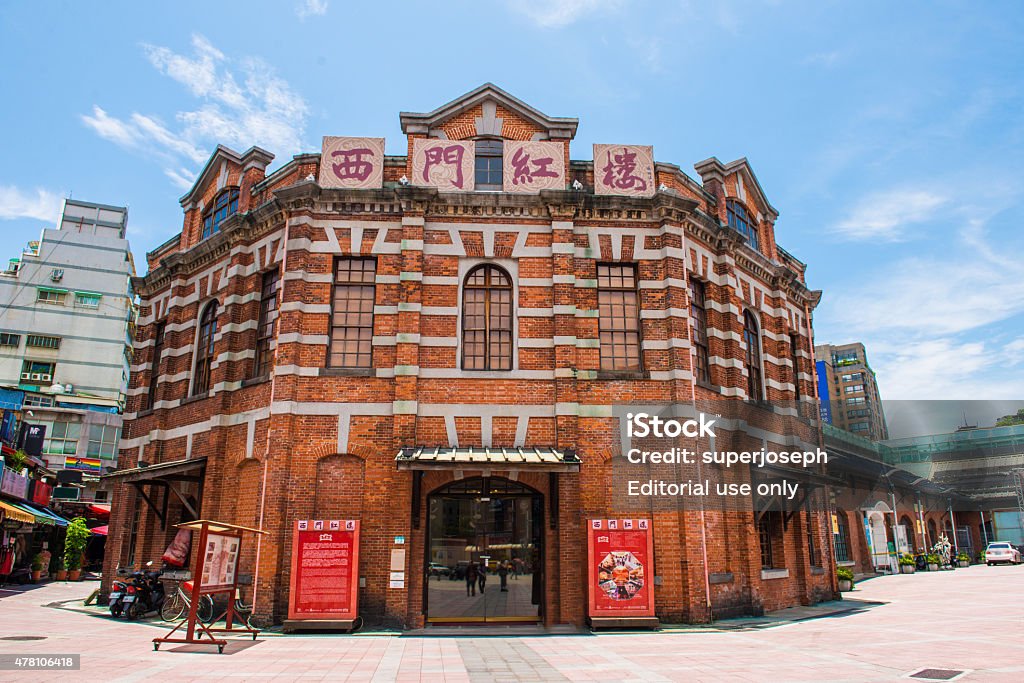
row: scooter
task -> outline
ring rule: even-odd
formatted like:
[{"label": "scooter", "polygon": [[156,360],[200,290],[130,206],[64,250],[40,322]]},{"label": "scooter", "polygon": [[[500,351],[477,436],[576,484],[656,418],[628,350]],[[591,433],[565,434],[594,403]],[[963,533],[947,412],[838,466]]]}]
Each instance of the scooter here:
[{"label": "scooter", "polygon": [[[124,606],[123,597],[127,594],[128,582],[115,579],[112,583],[112,589],[108,597],[108,605],[111,615],[116,618],[119,618],[124,610]],[[117,571],[119,576],[127,576],[127,571],[120,568]]]},{"label": "scooter", "polygon": [[[127,619],[133,620],[155,611],[159,611],[163,604],[165,597],[163,585],[159,578],[163,572],[158,571],[139,571],[132,574],[131,582],[127,587],[126,594],[121,598],[125,605],[125,612]],[[147,568],[153,565],[151,561],[146,564]]]}]

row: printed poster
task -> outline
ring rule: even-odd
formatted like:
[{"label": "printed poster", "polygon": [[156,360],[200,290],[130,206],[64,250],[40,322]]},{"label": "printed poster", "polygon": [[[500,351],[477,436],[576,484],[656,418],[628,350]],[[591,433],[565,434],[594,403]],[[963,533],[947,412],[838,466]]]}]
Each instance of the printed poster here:
[{"label": "printed poster", "polygon": [[588,574],[589,616],[594,617],[615,617],[619,616],[654,617],[653,574],[653,542],[650,519],[595,519],[588,522]]}]

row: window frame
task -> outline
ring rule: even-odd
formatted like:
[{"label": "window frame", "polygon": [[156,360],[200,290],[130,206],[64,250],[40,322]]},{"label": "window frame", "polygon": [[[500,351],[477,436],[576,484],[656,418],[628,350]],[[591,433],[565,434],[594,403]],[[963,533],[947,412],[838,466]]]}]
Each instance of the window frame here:
[{"label": "window frame", "polygon": [[[121,428],[114,425],[110,425],[99,423],[90,423],[87,435],[87,440],[86,457],[92,457],[107,460],[114,460],[117,456],[119,439]],[[110,455],[103,455],[103,445],[108,445],[112,447]],[[111,430],[113,433],[113,439],[109,441],[103,439]],[[100,431],[99,439],[93,439],[93,432],[98,428]],[[95,454],[93,451],[93,443],[98,444]]]},{"label": "window frame", "polygon": [[205,240],[220,232],[220,225],[228,218],[238,212],[240,194],[238,186],[224,188],[218,193],[209,207],[203,211],[201,223],[201,240]]},{"label": "window frame", "polygon": [[800,389],[798,344],[800,336],[797,332],[791,332],[789,336],[790,346],[790,359],[792,364],[791,368],[795,397],[796,401],[800,401],[802,397],[802,393]]},{"label": "window frame", "polygon": [[48,350],[59,350],[61,345],[61,337],[52,335],[28,334],[26,337],[26,347],[30,348]]},{"label": "window frame", "polygon": [[[37,289],[37,296],[36,303],[65,306],[67,301],[67,291],[61,291],[54,289],[41,287]],[[50,295],[53,297],[51,300]]]},{"label": "window frame", "polygon": [[747,238],[748,245],[756,251],[760,251],[760,237],[757,225],[754,222],[753,218],[745,205],[737,199],[730,199],[726,201],[727,219],[727,223],[730,228]]},{"label": "window frame", "polygon": [[192,385],[189,395],[193,397],[204,395],[210,391],[211,385],[212,364],[214,357],[214,345],[218,324],[219,304],[217,300],[213,299],[204,306],[198,320],[198,326],[193,355],[194,356],[192,378]]},{"label": "window frame", "polygon": [[17,333],[0,332],[0,347],[8,347],[19,348],[20,346],[22,335]]},{"label": "window frame", "polygon": [[255,351],[251,376],[253,378],[268,376],[272,370],[273,358],[273,351],[271,344],[276,336],[278,319],[280,312],[280,293],[281,287],[280,268],[276,267],[262,274],[256,335]]},{"label": "window frame", "polygon": [[744,321],[743,338],[747,348],[745,353],[744,364],[747,371],[747,394],[748,400],[759,402],[766,401],[765,384],[762,374],[763,364],[763,356],[761,346],[761,336],[760,325],[756,317],[751,311],[747,310],[744,314]]},{"label": "window frame", "polygon": [[166,333],[166,323],[162,321],[155,324],[153,335],[154,342],[150,367],[150,377],[149,385],[147,389],[147,409],[153,409],[157,400],[159,388],[158,383],[160,375],[160,366],[162,359],[164,342],[164,338]]},{"label": "window frame", "polygon": [[[696,383],[712,385],[711,377],[709,344],[707,332],[707,299],[706,282],[690,276],[688,284],[688,294],[690,301],[690,338],[692,353],[693,376]],[[695,324],[699,319],[700,325]]]},{"label": "window frame", "polygon": [[75,292],[74,306],[78,308],[93,309],[98,309],[102,298],[102,294],[84,293]]},{"label": "window frame", "polygon": [[[757,528],[759,543],[759,553],[761,561],[761,570],[785,569],[784,542],[782,524],[782,513],[774,510],[765,511],[757,523]],[[783,564],[778,563],[780,553]]]},{"label": "window frame", "polygon": [[[601,373],[643,373],[645,369],[643,349],[642,306],[639,284],[640,279],[639,264],[634,262],[600,262],[596,264],[598,308],[599,367]],[[607,293],[626,293],[634,295],[636,313],[635,318],[624,313],[627,302],[623,300],[622,305],[624,310],[621,318],[601,315],[602,295]],[[635,334],[635,343],[637,363],[636,367],[617,367],[616,362],[621,358],[612,352],[608,356],[609,345],[604,344],[604,334],[627,336],[621,344],[626,347],[627,355],[623,357],[628,364],[629,359],[628,350],[632,344],[628,337]],[[632,271],[633,286],[619,285],[602,285],[602,270],[606,268],[617,268],[628,269]],[[620,319],[624,324],[622,329],[608,324]],[[635,323],[635,330],[630,330],[627,325],[631,321]],[[610,281],[613,275],[609,272],[607,276]],[[616,346],[613,336],[611,347]]]},{"label": "window frame", "polygon": [[[52,456],[77,456],[79,442],[82,434],[82,423],[68,420],[55,420],[42,420],[38,423],[45,425],[47,429],[44,438],[42,454]],[[63,432],[60,437],[56,436],[57,430],[57,425],[63,425]],[[53,450],[54,441],[60,443],[60,451]],[[67,436],[72,429],[78,433],[74,436]],[[69,444],[73,444],[73,450],[67,451]]]},{"label": "window frame", "polygon": [[839,533],[833,533],[833,549],[836,562],[850,562],[849,526],[846,513],[841,510],[836,510],[836,526]]},{"label": "window frame", "polygon": [[[465,371],[478,372],[511,372],[515,365],[516,333],[516,294],[513,279],[506,269],[494,263],[489,262],[478,264],[470,268],[462,279],[460,297],[460,368]],[[482,311],[483,329],[467,328],[467,322],[470,317],[467,306],[478,302],[470,302],[469,292],[483,292]],[[492,327],[492,306],[506,304],[508,309],[508,328]],[[499,335],[497,342],[499,348],[503,343],[499,337],[503,333],[508,335],[508,353],[492,354],[492,346],[495,342],[494,335]],[[482,355],[470,354],[470,335],[482,334]],[[484,285],[472,284],[472,278],[480,271],[484,272]],[[495,292],[507,292],[508,302],[494,301]],[[471,359],[482,359],[484,367],[468,367]],[[496,275],[500,280],[492,280]],[[507,362],[507,367],[500,366]]]},{"label": "window frame", "polygon": [[[474,162],[474,189],[478,191],[503,191],[503,157],[504,149],[502,140],[488,138],[475,141]],[[493,180],[495,171],[497,175],[497,182],[480,182],[480,173],[484,173],[487,180]],[[482,160],[487,160],[486,169],[481,169],[480,165]],[[494,165],[496,160],[496,170]]]},{"label": "window frame", "polygon": [[[358,370],[371,370],[373,366],[373,337],[375,322],[374,308],[376,304],[376,277],[378,266],[376,257],[359,257],[341,256],[334,259],[332,270],[331,299],[331,312],[326,363],[327,368]],[[369,325],[361,324],[356,325],[346,322],[339,324],[337,320],[338,316],[348,314],[360,315],[364,313],[360,311],[338,311],[338,293],[343,290],[350,291],[369,287],[370,312]],[[334,350],[336,342],[351,340],[338,338],[339,330],[357,329],[362,333],[354,339],[357,343],[366,341],[360,337],[368,330],[369,351],[365,354],[357,349],[354,353],[343,351],[336,354]],[[372,274],[371,280],[353,280],[339,281],[341,263],[372,263],[372,270],[367,271],[365,267],[357,271],[349,267],[347,273],[359,272],[365,276],[367,272]],[[353,364],[345,360],[353,355],[357,362]],[[345,301],[364,301],[359,298],[346,298]],[[341,358],[342,362],[335,362],[336,355]],[[365,364],[361,359],[366,356]]]}]

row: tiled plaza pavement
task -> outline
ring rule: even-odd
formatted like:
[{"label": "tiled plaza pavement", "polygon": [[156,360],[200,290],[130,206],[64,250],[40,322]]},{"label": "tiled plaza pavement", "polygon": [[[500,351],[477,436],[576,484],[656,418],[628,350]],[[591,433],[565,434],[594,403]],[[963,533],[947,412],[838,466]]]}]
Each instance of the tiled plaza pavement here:
[{"label": "tiled plaza pavement", "polygon": [[[223,656],[210,647],[168,648],[154,653],[149,640],[162,631],[155,626],[107,619],[41,605],[83,596],[96,584],[49,584],[29,591],[0,592],[0,653],[82,653],[81,672],[0,672],[0,680],[52,681],[313,680],[437,681],[660,680],[691,681],[906,681],[908,675],[925,668],[967,671],[958,681],[1024,681],[1024,567],[977,567],[949,572],[883,577],[861,583],[850,597],[887,603],[840,616],[792,622],[761,629],[710,629],[682,633],[578,635],[493,638],[473,637],[439,638],[379,636],[268,635],[255,642],[233,642]],[[10,641],[11,636],[45,636],[44,640]]]}]

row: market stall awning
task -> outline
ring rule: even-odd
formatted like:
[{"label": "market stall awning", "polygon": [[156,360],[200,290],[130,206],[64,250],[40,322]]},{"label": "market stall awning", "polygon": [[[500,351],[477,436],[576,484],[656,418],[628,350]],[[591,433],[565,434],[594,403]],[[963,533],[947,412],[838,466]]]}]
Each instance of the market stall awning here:
[{"label": "market stall awning", "polygon": [[109,504],[90,503],[86,505],[86,510],[98,518],[109,517],[111,508]]},{"label": "market stall awning", "polygon": [[578,472],[581,461],[574,451],[570,450],[561,451],[551,447],[516,448],[464,447],[408,447],[400,450],[396,458],[397,468],[401,470],[466,469],[484,469],[562,472]]},{"label": "market stall awning", "polygon": [[8,504],[18,508],[24,513],[32,517],[31,523],[46,526],[56,526],[56,521],[54,518],[44,514],[24,503],[12,502]]},{"label": "market stall awning", "polygon": [[26,507],[29,507],[36,512],[46,516],[53,520],[53,523],[58,526],[65,527],[70,523],[67,520],[51,510],[47,507],[33,504],[26,504]]},{"label": "market stall awning", "polygon": [[31,524],[35,523],[35,515],[25,511],[15,505],[0,501],[0,510],[2,510],[6,518],[22,522]]},{"label": "market stall awning", "polygon": [[101,535],[108,535],[108,525],[101,526],[95,527],[89,530],[91,533]]}]

